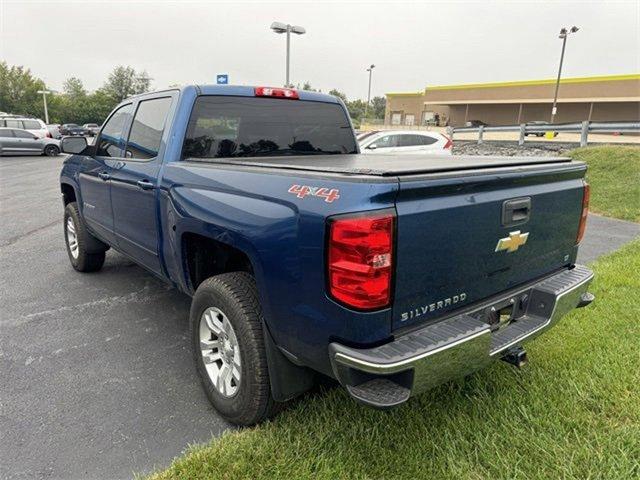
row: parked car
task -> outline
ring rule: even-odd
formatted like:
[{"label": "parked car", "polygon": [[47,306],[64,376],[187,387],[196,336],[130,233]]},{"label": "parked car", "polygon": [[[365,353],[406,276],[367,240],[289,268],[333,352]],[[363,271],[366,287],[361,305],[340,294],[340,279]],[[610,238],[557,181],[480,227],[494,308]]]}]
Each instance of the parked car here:
[{"label": "parked car", "polygon": [[67,124],[62,124],[59,129],[62,136],[82,136],[86,133],[83,127],[78,126],[80,125],[69,123]]},{"label": "parked car", "polygon": [[[551,125],[549,122],[545,121],[531,121],[526,123],[526,126],[545,127]],[[531,133],[525,132],[525,136],[533,135],[537,137],[542,137],[544,136],[546,132],[541,132]],[[558,135],[558,131],[554,131],[552,136],[556,137]]]},{"label": "parked car", "polygon": [[354,400],[379,408],[398,406],[412,396],[454,377],[463,377],[499,358],[519,367],[527,360],[523,343],[554,326],[563,315],[594,300],[588,289],[593,273],[575,263],[588,212],[589,187],[584,180],[586,164],[562,157],[430,156],[429,161],[417,155],[361,156],[345,105],[331,95],[283,88],[207,85],[144,94],[121,102],[108,117],[94,145],[89,146],[86,137],[64,137],[60,143],[67,154],[59,179],[64,203],[63,230],[70,264],[79,272],[99,271],[111,246],[192,298],[189,336],[198,373],[209,400],[226,420],[248,426],[274,415],[275,406],[311,388],[322,374],[338,380]]},{"label": "parked car", "polygon": [[401,131],[391,130],[389,131],[378,131],[363,135],[358,139],[360,148],[362,153],[371,154],[415,154],[434,153],[451,155],[453,143],[447,136],[436,132],[428,131]]},{"label": "parked car", "polygon": [[87,123],[89,124],[84,124],[82,127],[87,135],[94,137],[99,131],[101,127],[97,124],[93,123]]},{"label": "parked car", "polygon": [[40,138],[30,132],[23,129],[0,128],[0,155],[38,155],[43,154],[49,156],[57,156],[60,152],[60,144],[58,140],[47,137]]},{"label": "parked car", "polygon": [[488,124],[480,120],[470,120],[464,123],[466,127],[471,127],[488,126]]},{"label": "parked car", "polygon": [[51,137],[55,139],[59,139],[63,136],[60,134],[60,124],[49,124],[47,125],[46,125]]},{"label": "parked car", "polygon": [[0,128],[6,127],[7,128],[12,128],[26,130],[39,138],[52,137],[46,125],[41,119],[22,117],[11,115],[9,116],[4,116],[0,117]]}]

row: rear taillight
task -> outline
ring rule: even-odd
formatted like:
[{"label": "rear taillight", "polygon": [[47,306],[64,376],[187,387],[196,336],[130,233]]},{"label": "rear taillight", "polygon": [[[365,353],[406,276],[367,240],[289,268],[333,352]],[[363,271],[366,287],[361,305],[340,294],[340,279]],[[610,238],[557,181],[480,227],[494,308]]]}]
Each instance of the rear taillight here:
[{"label": "rear taillight", "polygon": [[329,226],[327,275],[330,295],[339,302],[351,307],[362,310],[372,310],[386,307],[390,304],[393,266],[394,215],[389,212],[375,213],[350,217],[339,217],[330,220]]},{"label": "rear taillight", "polygon": [[576,240],[576,244],[579,244],[583,239],[586,228],[586,224],[588,213],[589,204],[590,196],[590,188],[589,184],[584,181],[583,197],[582,202],[582,208],[580,221]]},{"label": "rear taillight", "polygon": [[452,140],[448,137],[445,135],[442,136],[446,139],[446,142],[444,146],[443,145],[443,149],[451,149],[453,145]]},{"label": "rear taillight", "polygon": [[283,88],[259,87],[255,87],[254,92],[255,96],[266,97],[280,98],[289,99],[300,99],[297,91],[293,89]]},{"label": "rear taillight", "polygon": [[52,136],[50,132],[47,132],[46,135],[46,137],[51,138],[52,138]]}]

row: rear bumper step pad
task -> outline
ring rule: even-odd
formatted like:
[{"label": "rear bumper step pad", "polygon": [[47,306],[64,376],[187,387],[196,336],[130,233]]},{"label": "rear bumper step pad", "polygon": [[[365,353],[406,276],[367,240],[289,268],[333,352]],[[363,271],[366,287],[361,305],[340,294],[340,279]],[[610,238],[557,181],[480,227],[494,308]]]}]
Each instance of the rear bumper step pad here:
[{"label": "rear bumper step pad", "polygon": [[[412,395],[426,390],[451,379],[467,375],[489,364],[493,359],[502,357],[508,349],[531,339],[550,328],[563,316],[576,307],[583,306],[588,287],[593,277],[592,271],[583,266],[577,266],[546,279],[517,294],[528,299],[526,308],[522,315],[498,329],[488,321],[486,304],[475,311],[451,317],[398,337],[392,342],[371,349],[356,349],[337,343],[330,344],[329,353],[335,375],[354,398],[366,404],[380,408],[388,408],[404,402]],[[502,303],[505,299],[500,299],[496,304]]]}]

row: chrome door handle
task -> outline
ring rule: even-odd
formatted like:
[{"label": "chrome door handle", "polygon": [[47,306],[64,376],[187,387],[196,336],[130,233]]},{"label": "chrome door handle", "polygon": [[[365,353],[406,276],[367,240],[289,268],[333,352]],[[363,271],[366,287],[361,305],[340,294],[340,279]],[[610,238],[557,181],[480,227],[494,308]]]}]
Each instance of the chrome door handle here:
[{"label": "chrome door handle", "polygon": [[149,190],[155,188],[155,187],[150,181],[145,179],[146,180],[141,180],[137,182],[137,186],[143,189],[144,190]]},{"label": "chrome door handle", "polygon": [[111,178],[109,174],[106,172],[101,172],[97,174],[102,180],[106,181],[110,179]]}]

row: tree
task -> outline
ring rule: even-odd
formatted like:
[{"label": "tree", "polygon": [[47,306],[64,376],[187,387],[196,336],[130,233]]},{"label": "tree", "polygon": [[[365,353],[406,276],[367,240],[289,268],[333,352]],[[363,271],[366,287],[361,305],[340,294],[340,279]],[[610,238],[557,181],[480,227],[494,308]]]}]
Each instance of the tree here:
[{"label": "tree", "polygon": [[106,94],[111,96],[117,103],[130,96],[150,91],[151,79],[146,71],[136,72],[134,68],[127,66],[116,66],[109,76],[102,89]]},{"label": "tree", "polygon": [[386,106],[386,97],[375,97],[371,99],[371,104],[368,115],[370,117],[378,119],[384,119],[385,112]]},{"label": "tree", "polygon": [[45,89],[45,83],[40,79],[36,78],[32,75],[30,70],[20,66],[10,66],[3,60],[0,64],[0,111],[8,113],[31,115],[39,117],[43,115],[43,103],[42,96],[36,91]]},{"label": "tree", "polygon": [[85,97],[87,94],[82,82],[79,78],[75,77],[69,77],[63,84],[63,90],[64,94],[72,98],[78,98]]}]

